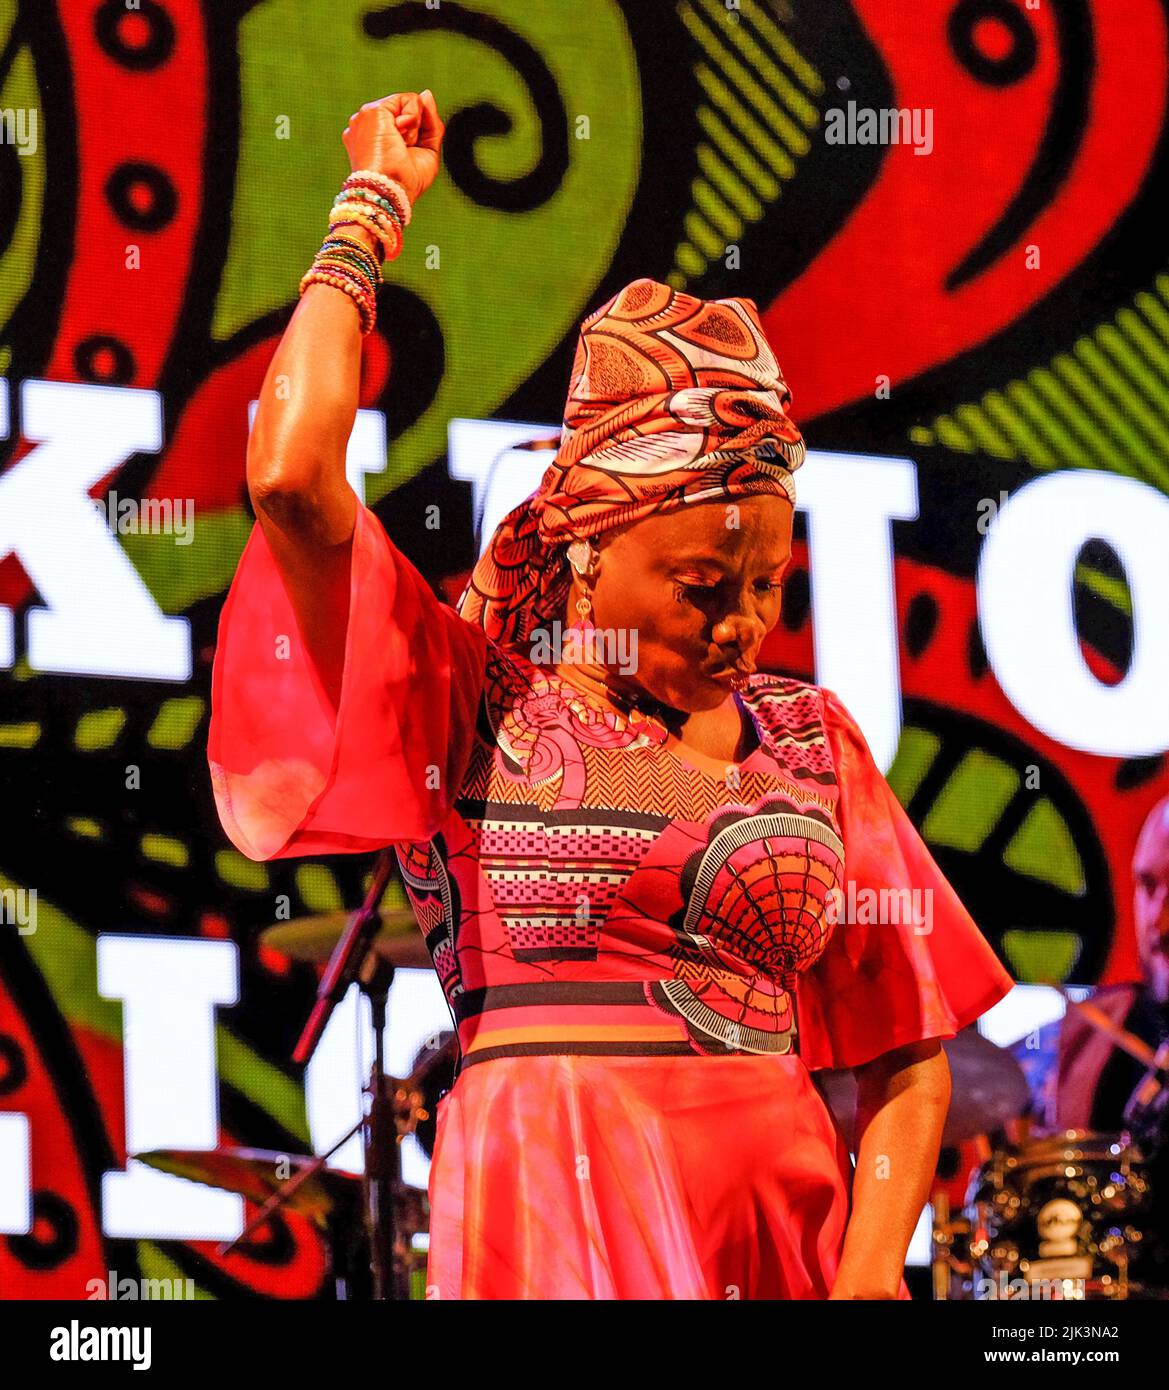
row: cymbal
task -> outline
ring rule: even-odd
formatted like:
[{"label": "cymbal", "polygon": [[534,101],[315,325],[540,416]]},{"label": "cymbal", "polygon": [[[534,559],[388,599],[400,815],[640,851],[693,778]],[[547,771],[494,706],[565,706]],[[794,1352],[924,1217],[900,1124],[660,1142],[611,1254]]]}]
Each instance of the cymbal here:
[{"label": "cymbal", "polygon": [[[162,1149],[137,1153],[134,1157],[151,1167],[193,1181],[241,1195],[261,1206],[280,1186],[316,1160],[308,1156],[239,1147],[208,1150]],[[305,1215],[323,1225],[334,1208],[360,1199],[361,1181],[360,1176],[325,1167],[308,1179],[287,1199],[287,1208]]]},{"label": "cymbal", "polygon": [[[341,911],[309,916],[278,923],[263,930],[259,938],[261,944],[298,961],[314,964],[326,964],[353,915],[352,912]],[[433,964],[412,911],[407,908],[382,910],[382,927],[374,941],[374,948],[378,955],[396,967],[431,969]]]},{"label": "cymbal", "polygon": [[[1031,1099],[1023,1070],[1008,1050],[1000,1048],[969,1026],[953,1038],[941,1040],[951,1071],[952,1093],[941,1140],[943,1146],[951,1146],[999,1128],[1023,1112]],[[852,1070],[819,1070],[811,1074],[848,1142],[853,1149],[858,1087]]]}]

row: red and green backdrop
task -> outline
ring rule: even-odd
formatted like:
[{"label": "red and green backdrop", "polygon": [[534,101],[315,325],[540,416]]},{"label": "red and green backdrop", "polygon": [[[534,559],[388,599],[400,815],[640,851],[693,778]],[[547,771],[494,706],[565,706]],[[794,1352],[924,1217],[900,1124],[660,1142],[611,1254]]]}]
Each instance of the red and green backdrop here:
[{"label": "red and green backdrop", "polygon": [[[41,668],[29,657],[28,611],[46,602],[19,536],[68,526],[50,484],[6,532],[0,501],[0,602],[11,616],[10,660],[0,664],[0,888],[37,891],[37,931],[0,928],[0,1110],[29,1116],[34,1222],[25,1233],[0,1235],[0,1293],[76,1296],[99,1273],[189,1276],[209,1296],[325,1296],[326,1257],[314,1227],[293,1216],[243,1253],[220,1259],[212,1242],[113,1238],[102,1230],[101,1175],[126,1161],[121,1007],[97,988],[97,940],[104,932],[231,940],[240,948],[240,1001],[216,1019],[220,1140],[299,1152],[310,1146],[302,1079],[287,1057],[317,980],[256,943],[282,896],[296,915],[354,904],[367,863],[333,860],[252,865],[228,846],[214,814],[203,757],[217,613],[251,523],[243,481],[248,415],[347,166],[339,132],[361,103],[397,90],[433,89],[447,124],[444,165],[387,273],[376,332],[366,343],[361,406],[385,416],[385,470],[366,475],[366,495],[398,543],[449,595],[476,554],[470,487],[447,469],[451,418],[558,424],[579,319],[629,280],[646,274],[702,296],[745,295],[759,303],[811,449],[914,461],[919,515],[893,527],[903,731],[889,780],[1016,977],[1090,983],[1134,976],[1129,863],[1138,825],[1169,784],[1163,752],[1117,758],[1065,746],[1034,729],[1005,696],[979,638],[977,506],[1056,470],[1097,470],[1169,492],[1169,279],[1161,208],[1166,160],[1167,12],[1162,0],[740,0],[580,0],[367,3],[362,0],[0,0],[0,109],[12,115],[0,153],[0,486],[43,443],[22,432],[22,390],[33,380],[155,392],[161,404],[161,447],[134,452],[89,485],[90,496],[191,499],[193,539],[121,533],[115,539],[159,612],[189,622],[190,675],[168,680]],[[1103,685],[1124,681],[1134,646],[1134,599],[1114,550],[1086,545],[1074,571],[1074,613],[1083,660]],[[782,621],[767,651],[777,668],[816,678],[807,530],[801,520]],[[933,148],[827,140],[828,112],[849,106],[930,111]],[[17,148],[17,113],[36,117],[36,140]]]}]

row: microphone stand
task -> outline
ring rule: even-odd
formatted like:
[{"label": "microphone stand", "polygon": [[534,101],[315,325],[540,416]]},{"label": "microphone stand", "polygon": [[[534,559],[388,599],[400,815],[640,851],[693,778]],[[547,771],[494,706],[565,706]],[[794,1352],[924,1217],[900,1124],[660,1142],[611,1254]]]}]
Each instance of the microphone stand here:
[{"label": "microphone stand", "polygon": [[373,951],[373,944],[381,926],[380,903],[392,874],[393,851],[388,847],[379,852],[368,892],[335,948],[318,988],[317,999],[292,1055],[294,1063],[305,1064],[312,1057],[332,1013],[355,980],[370,1001],[374,1031],[374,1060],[368,1085],[363,1092],[371,1097],[363,1125],[365,1168],[363,1190],[374,1300],[399,1300],[408,1297],[406,1269],[397,1249],[396,1194],[401,1179],[395,1117],[384,1074],[384,1033],[388,992],[394,977],[394,966]]}]

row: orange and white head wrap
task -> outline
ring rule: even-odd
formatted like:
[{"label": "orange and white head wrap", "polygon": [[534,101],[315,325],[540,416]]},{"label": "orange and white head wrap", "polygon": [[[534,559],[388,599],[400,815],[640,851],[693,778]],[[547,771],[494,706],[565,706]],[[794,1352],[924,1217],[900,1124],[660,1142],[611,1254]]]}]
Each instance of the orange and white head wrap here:
[{"label": "orange and white head wrap", "polygon": [[537,491],[503,519],[477,563],[458,611],[502,644],[523,643],[533,628],[563,617],[570,585],[566,546],[671,508],[759,493],[783,494],[795,505],[794,471],[805,461],[803,436],[787,412],[791,397],[763,331],[755,302],[741,297],[705,301],[644,277],[629,284],[583,321],[572,370],[560,446]]}]

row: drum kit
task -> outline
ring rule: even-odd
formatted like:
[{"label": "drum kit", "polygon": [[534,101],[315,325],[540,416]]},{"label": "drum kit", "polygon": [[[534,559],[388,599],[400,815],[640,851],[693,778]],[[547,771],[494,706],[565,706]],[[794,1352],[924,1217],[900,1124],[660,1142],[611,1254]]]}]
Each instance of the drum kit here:
[{"label": "drum kit", "polygon": [[1129,1134],[1068,1130],[1000,1147],[975,1171],[964,1212],[951,1215],[944,1202],[935,1205],[934,1296],[945,1299],[1050,1299],[1059,1301],[1163,1298],[1169,1295],[1162,1283],[1156,1237],[1151,1222],[1151,1186],[1147,1162]]},{"label": "drum kit", "polygon": [[[1169,1287],[1152,1218],[1153,1187],[1147,1155],[1128,1130],[1108,1134],[1083,1130],[1041,1131],[1026,1118],[1031,1096],[1021,1068],[1012,1054],[969,1029],[943,1043],[952,1077],[952,1098],[942,1136],[943,1149],[969,1144],[978,1158],[961,1206],[954,1208],[944,1184],[936,1185],[932,1199],[932,1291],[937,1300],[1031,1299],[1086,1300],[1169,1298]],[[857,1088],[851,1072],[815,1073],[819,1088],[852,1150]]]},{"label": "drum kit", "polygon": [[[1124,1116],[1129,1128],[1112,1134],[1080,1130],[1041,1131],[1031,1127],[1029,1087],[1017,1059],[970,1028],[943,1043],[951,1071],[952,1097],[942,1136],[943,1153],[973,1142],[978,1161],[960,1206],[953,1206],[941,1181],[932,1194],[932,1285],[935,1300],[1028,1299],[1169,1299],[1169,1237],[1154,1224],[1151,1163],[1164,1141],[1169,1047],[1154,1053],[1139,1039],[1080,1004],[1087,1017],[1150,1069]],[[428,1158],[433,1156],[438,1102],[454,1083],[458,1054],[455,1034],[444,1031],[421,1048],[408,1077],[386,1076],[382,1046],[388,989],[397,968],[431,968],[429,955],[409,909],[382,910],[391,860],[385,851],[379,858],[363,906],[356,914],[332,913],[275,924],[261,933],[260,943],[294,960],[325,967],[316,1004],[293,1057],[307,1062],[333,1009],[354,981],[370,999],[376,1045],[361,1120],[327,1152],[314,1158],[238,1147],[201,1151],[166,1149],[133,1155],[159,1170],[241,1195],[259,1208],[237,1239],[219,1248],[226,1255],[280,1207],[306,1215],[321,1231],[331,1258],[334,1289],[338,1299],[425,1299],[428,1193],[400,1181],[399,1148],[404,1136],[415,1134]],[[853,1153],[858,1089],[852,1072],[817,1071],[812,1078]],[[362,1176],[329,1166],[328,1159],[360,1129],[364,1140],[365,1172]]]},{"label": "drum kit", "polygon": [[[1156,1051],[1087,1002],[1077,1002],[1061,989],[1068,1004],[1149,1070],[1124,1111],[1124,1130],[1037,1129],[1007,1093],[1008,1066],[1019,1069],[1010,1053],[1001,1050],[993,1068],[982,1073],[989,1089],[1001,1097],[995,1114],[976,1130],[973,1110],[963,1138],[978,1138],[985,1152],[968,1185],[964,1207],[953,1211],[946,1193],[939,1188],[933,1199],[933,1294],[939,1300],[1040,1299],[1070,1301],[1169,1299],[1169,1231],[1154,1178],[1155,1163],[1166,1155],[1165,1096],[1169,1091],[1169,1045]],[[998,1133],[1000,1141],[991,1149],[988,1135]],[[1006,1131],[999,1123],[1010,1115]]]}]

